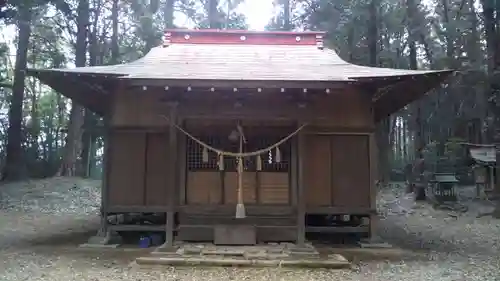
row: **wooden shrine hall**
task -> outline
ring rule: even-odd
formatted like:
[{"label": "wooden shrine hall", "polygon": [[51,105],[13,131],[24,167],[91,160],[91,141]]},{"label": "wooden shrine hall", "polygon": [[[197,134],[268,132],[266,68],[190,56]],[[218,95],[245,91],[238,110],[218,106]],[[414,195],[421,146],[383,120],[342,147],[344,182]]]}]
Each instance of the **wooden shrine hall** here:
[{"label": "wooden shrine hall", "polygon": [[[245,245],[268,241],[292,241],[303,244],[306,234],[318,232],[372,234],[376,222],[375,187],[377,176],[377,152],[374,136],[375,124],[440,84],[452,72],[448,71],[419,71],[359,66],[345,62],[332,50],[324,47],[324,32],[261,32],[222,30],[166,30],[162,46],[154,48],[142,58],[129,63],[107,66],[80,67],[72,69],[31,69],[27,72],[59,92],[104,117],[106,134],[102,206],[104,231],[151,230],[166,231],[166,245],[172,245],[173,241],[211,241],[217,244]],[[146,225],[109,224],[106,218],[109,213],[160,213],[166,217],[159,225]]]}]

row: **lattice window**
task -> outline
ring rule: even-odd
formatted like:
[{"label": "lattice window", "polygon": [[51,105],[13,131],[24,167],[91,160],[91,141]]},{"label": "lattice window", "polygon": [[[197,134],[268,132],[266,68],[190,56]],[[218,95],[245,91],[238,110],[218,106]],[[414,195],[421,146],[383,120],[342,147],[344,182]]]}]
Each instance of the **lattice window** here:
[{"label": "lattice window", "polygon": [[[280,158],[281,158],[279,163],[276,162],[276,148],[270,151],[261,155],[262,165],[262,171],[275,172],[288,172],[291,155],[291,148],[290,141],[288,141],[283,144],[279,146],[280,154]],[[248,140],[248,147],[250,151],[258,150],[269,146],[274,144],[283,138],[281,137],[268,136],[266,137],[255,137]],[[252,157],[253,164],[252,169],[255,170],[255,162],[256,158]]]},{"label": "lattice window", "polygon": [[[203,148],[199,144],[192,140],[193,139],[188,138],[187,143],[187,167],[189,171],[198,170],[218,170],[218,158],[216,154],[212,152],[208,152],[208,162],[203,162]],[[199,139],[204,142],[213,147],[220,148],[221,146],[221,138],[212,136],[211,137],[197,136],[195,137]]]}]

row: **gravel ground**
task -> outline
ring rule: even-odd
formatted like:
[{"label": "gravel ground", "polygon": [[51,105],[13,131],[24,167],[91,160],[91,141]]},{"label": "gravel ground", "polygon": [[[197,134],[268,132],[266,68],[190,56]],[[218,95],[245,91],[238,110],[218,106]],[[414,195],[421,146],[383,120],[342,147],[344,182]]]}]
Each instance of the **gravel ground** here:
[{"label": "gravel ground", "polygon": [[460,280],[500,281],[500,221],[488,217],[476,218],[477,214],[491,207],[473,201],[465,195],[462,199],[469,207],[469,212],[462,214],[452,214],[448,211],[437,211],[424,204],[416,204],[409,198],[398,194],[397,190],[387,188],[380,192],[378,202],[381,215],[380,234],[390,243],[410,249],[425,249],[426,255],[424,259],[402,260],[398,262],[378,261],[361,263],[352,270],[337,271],[317,270],[252,269],[219,268],[213,269],[192,268],[186,269],[173,268],[139,269],[129,265],[138,252],[94,251],[74,251],[74,245],[83,241],[94,233],[98,225],[99,191],[99,182],[72,178],[55,178],[47,180],[29,182],[1,186],[2,208],[0,218],[0,281],[34,280],[61,281],[80,280],[101,281],[124,280],[269,280],[356,280],[360,281],[379,280],[387,281]]}]

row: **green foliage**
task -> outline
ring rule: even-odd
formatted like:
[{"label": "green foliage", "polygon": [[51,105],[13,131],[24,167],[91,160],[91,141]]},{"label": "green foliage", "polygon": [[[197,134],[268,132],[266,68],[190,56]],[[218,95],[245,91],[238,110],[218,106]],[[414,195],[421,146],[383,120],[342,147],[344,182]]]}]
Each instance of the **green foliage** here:
[{"label": "green foliage", "polygon": [[[486,110],[483,101],[491,96],[488,87],[492,75],[487,72],[485,16],[482,9],[478,7],[478,0],[414,0],[416,8],[410,19],[408,1],[393,0],[281,0],[276,2],[277,16],[269,21],[268,30],[285,30],[286,14],[283,9],[287,1],[290,7],[289,19],[291,28],[296,30],[307,29],[328,31],[326,46],[334,48],[344,60],[357,64],[368,65],[371,59],[369,49],[370,27],[377,26],[377,64],[382,67],[409,68],[409,42],[415,40],[418,56],[418,68],[425,69],[455,68],[462,70],[462,75],[456,77],[447,87],[435,90],[421,101],[421,127],[417,126],[416,104],[409,105],[390,119],[399,121],[387,131],[388,153],[394,167],[403,167],[415,159],[417,132],[421,131],[427,145],[424,156],[431,162],[435,162],[444,155],[451,157],[461,154],[456,136],[461,140],[477,142],[471,135],[459,126],[478,118],[486,136],[491,135],[493,121],[492,110]],[[0,24],[0,34],[4,23],[10,26],[18,23],[20,8],[33,8],[32,35],[28,49],[28,66],[42,68],[70,66],[74,58],[76,28],[75,23],[78,0],[18,0],[9,2],[3,11],[4,20]],[[43,170],[43,176],[54,172],[60,163],[65,135],[61,130],[68,125],[68,101],[36,81],[28,77],[25,92],[23,131],[23,145],[29,166]],[[165,5],[170,1],[150,0],[128,0],[119,2],[118,62],[128,62],[138,59],[153,47],[159,45],[165,27],[171,27],[173,23],[167,23],[171,9]],[[109,64],[111,60],[111,44],[112,36],[111,1],[90,1],[89,35],[95,33],[97,56],[94,60],[99,64]],[[186,23],[177,21],[176,25],[184,27],[209,28],[208,0],[176,0],[173,7],[177,18],[180,14],[187,19]],[[217,8],[215,28],[247,29],[246,18],[236,10],[242,0],[220,0]],[[2,43],[0,47],[0,110],[6,109],[13,72],[10,55],[14,46]],[[4,144],[6,122],[4,116],[0,118],[0,149]],[[376,4],[376,20],[370,18],[369,8],[372,3]],[[450,142],[442,152],[440,144]],[[98,138],[97,150],[103,146]],[[91,56],[89,45],[88,55],[89,61]],[[493,14],[500,14],[500,9]]]},{"label": "green foliage", "polygon": [[[23,107],[22,133],[23,163],[29,177],[43,177],[55,175],[61,166],[66,135],[69,124],[69,101],[34,78],[26,78]],[[10,1],[7,7],[9,17],[0,22],[0,34],[4,31],[3,22],[11,27],[20,23],[18,11],[28,7],[32,12],[31,28],[32,32],[28,48],[28,68],[58,68],[71,66],[74,61],[77,29],[76,24],[78,0],[38,0],[34,1],[20,0]],[[164,28],[171,25],[167,18],[170,8],[165,5],[170,1],[148,0],[128,0],[118,2],[118,23],[119,29],[117,38],[119,53],[118,62],[128,62],[140,58],[151,48],[160,44]],[[88,62],[94,61],[98,64],[108,64],[111,60],[112,21],[111,14],[112,3],[108,1],[90,1],[87,54]],[[11,87],[13,76],[13,64],[10,56],[16,39],[12,42],[0,43],[0,160],[5,158],[8,101],[11,95]],[[219,8],[220,24],[219,28],[247,29],[245,16],[235,11],[241,0],[232,0],[228,2],[222,1]],[[208,20],[208,16],[203,7],[205,0],[175,0],[172,9],[181,10],[196,26],[203,27]],[[102,137],[93,136],[94,151],[91,161],[92,165],[90,174],[94,178],[98,178],[102,170],[102,154],[103,142]],[[90,126],[96,126],[95,122],[90,122]],[[95,34],[96,43],[91,38]]]}]

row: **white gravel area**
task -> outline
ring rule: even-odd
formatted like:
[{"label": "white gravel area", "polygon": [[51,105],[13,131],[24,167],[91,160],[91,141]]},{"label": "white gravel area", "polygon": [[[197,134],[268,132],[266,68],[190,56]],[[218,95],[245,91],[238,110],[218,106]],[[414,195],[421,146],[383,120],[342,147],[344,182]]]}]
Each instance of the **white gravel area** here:
[{"label": "white gravel area", "polygon": [[500,280],[500,221],[488,217],[476,218],[479,211],[490,207],[464,198],[464,204],[470,205],[468,213],[449,215],[450,211],[435,210],[427,204],[416,204],[393,189],[384,189],[379,195],[380,233],[389,243],[411,249],[426,249],[426,259],[412,260],[363,262],[351,270],[311,270],[208,268],[161,268],[139,269],[129,264],[138,253],[132,252],[75,250],[75,244],[91,235],[98,225],[99,191],[99,182],[72,178],[56,178],[0,186],[3,200],[0,212],[0,281],[40,280],[55,281],[85,280],[94,281],[130,280],[134,281],[179,280],[285,280],[289,281],[303,280],[412,281],[438,280],[449,281],[470,280],[491,281]]}]

